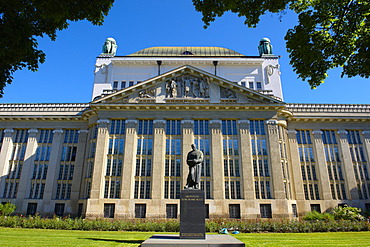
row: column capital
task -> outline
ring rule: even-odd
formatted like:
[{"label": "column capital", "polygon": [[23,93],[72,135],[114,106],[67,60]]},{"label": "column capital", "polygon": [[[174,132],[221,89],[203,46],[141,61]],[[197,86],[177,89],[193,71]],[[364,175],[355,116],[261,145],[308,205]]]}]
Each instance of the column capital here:
[{"label": "column capital", "polygon": [[276,134],[277,136],[278,132],[278,122],[277,120],[269,119],[271,120],[267,120],[266,122],[269,135],[273,135]]},{"label": "column capital", "polygon": [[370,131],[362,131],[362,133],[364,137],[364,138],[369,139],[370,139]]},{"label": "column capital", "polygon": [[62,130],[53,130],[53,134],[59,134],[59,135],[63,134],[64,131]]},{"label": "column capital", "polygon": [[312,130],[312,135],[313,133],[314,137],[318,138],[316,137],[320,137],[320,139],[323,133],[321,130],[314,130],[313,132]]},{"label": "column capital", "polygon": [[36,137],[36,136],[38,132],[38,130],[36,129],[29,129],[28,131],[29,137]]},{"label": "column capital", "polygon": [[110,120],[108,119],[98,119],[97,121],[98,127],[103,128],[108,126],[110,122]]},{"label": "column capital", "polygon": [[250,120],[238,120],[237,122],[239,125],[240,129],[249,129],[250,125]]},{"label": "column capital", "polygon": [[194,124],[194,121],[192,120],[181,120],[181,125],[182,123],[183,128],[190,128],[188,129],[193,128]]},{"label": "column capital", "polygon": [[157,128],[165,128],[166,124],[166,120],[153,120],[154,127]]},{"label": "column capital", "polygon": [[296,130],[287,130],[287,134],[289,138],[296,138],[297,132]]},{"label": "column capital", "polygon": [[138,124],[138,120],[132,119],[128,120],[125,121],[126,127],[126,129],[136,129]]},{"label": "column capital", "polygon": [[36,129],[29,129],[28,132],[29,134],[33,133],[37,134],[38,132],[38,130]]},{"label": "column capital", "polygon": [[90,132],[87,130],[78,130],[78,133],[81,134],[86,134]]},{"label": "column capital", "polygon": [[345,130],[338,130],[337,133],[339,135],[346,135],[349,133]]},{"label": "column capital", "polygon": [[277,125],[278,123],[278,121],[273,119],[269,119],[271,120],[267,120],[266,123],[268,125]]},{"label": "column capital", "polygon": [[10,133],[10,134],[14,133],[14,129],[5,129],[4,132],[4,134]]},{"label": "column capital", "polygon": [[221,129],[222,123],[222,121],[220,120],[211,120],[209,121],[210,127],[210,128],[215,129]]}]

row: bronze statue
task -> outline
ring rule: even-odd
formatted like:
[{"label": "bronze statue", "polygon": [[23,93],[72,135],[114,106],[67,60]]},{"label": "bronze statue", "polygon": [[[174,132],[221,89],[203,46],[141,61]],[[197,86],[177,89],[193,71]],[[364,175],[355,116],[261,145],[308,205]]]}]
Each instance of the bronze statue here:
[{"label": "bronze statue", "polygon": [[187,179],[187,183],[185,187],[183,188],[188,189],[200,189],[200,183],[201,173],[203,158],[203,152],[197,149],[195,145],[193,143],[191,146],[193,150],[189,152],[187,156],[187,164],[189,167],[189,173]]},{"label": "bronze statue", "polygon": [[259,52],[260,56],[265,55],[271,55],[273,54],[272,47],[272,46],[269,39],[267,38],[262,38],[260,41],[260,43],[258,47]]}]

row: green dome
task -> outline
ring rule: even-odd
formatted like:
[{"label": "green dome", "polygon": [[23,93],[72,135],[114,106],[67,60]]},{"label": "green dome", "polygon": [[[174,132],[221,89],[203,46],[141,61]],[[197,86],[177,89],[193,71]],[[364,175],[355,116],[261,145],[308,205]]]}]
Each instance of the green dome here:
[{"label": "green dome", "polygon": [[152,56],[150,57],[156,56],[160,57],[167,56],[194,56],[217,57],[240,57],[244,55],[234,51],[230,49],[219,47],[152,47],[143,49],[129,55],[127,56]]}]

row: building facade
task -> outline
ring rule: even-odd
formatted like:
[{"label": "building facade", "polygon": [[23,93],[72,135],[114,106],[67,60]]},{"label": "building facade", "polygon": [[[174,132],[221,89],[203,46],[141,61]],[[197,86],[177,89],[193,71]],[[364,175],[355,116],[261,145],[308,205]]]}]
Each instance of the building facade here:
[{"label": "building facade", "polygon": [[0,104],[0,202],[16,203],[18,214],[63,215],[80,216],[90,218],[177,218],[179,211],[179,193],[186,183],[187,172],[186,156],[193,142],[204,154],[201,183],[206,199],[207,217],[254,218],[295,218],[313,210],[322,212],[343,204],[370,210],[370,180],[369,173],[370,143],[370,105],[300,104],[284,103],[282,92],[278,56],[261,51],[259,56],[246,56],[228,49],[217,47],[151,47],[126,56],[117,56],[111,52],[101,54],[96,61],[92,101],[88,103],[64,104]]}]

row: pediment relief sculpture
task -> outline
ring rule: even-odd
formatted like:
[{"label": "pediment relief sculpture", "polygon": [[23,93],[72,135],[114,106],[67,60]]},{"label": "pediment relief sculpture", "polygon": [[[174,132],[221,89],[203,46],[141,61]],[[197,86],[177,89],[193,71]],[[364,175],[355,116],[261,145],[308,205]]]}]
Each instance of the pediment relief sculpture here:
[{"label": "pediment relief sculpture", "polygon": [[143,99],[148,98],[154,98],[156,95],[156,88],[149,88],[147,89],[146,89],[139,91],[138,96],[139,94],[139,98]]},{"label": "pediment relief sculpture", "polygon": [[188,75],[184,75],[182,76],[171,79],[166,82],[166,98],[209,98],[209,83],[208,79],[204,78],[198,78],[194,76]]},{"label": "pediment relief sculpture", "polygon": [[229,89],[224,87],[220,87],[220,98],[235,99],[237,98],[237,96],[235,92]]}]

